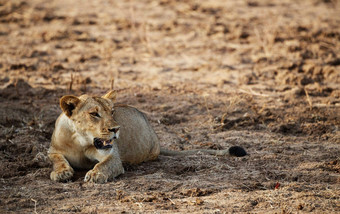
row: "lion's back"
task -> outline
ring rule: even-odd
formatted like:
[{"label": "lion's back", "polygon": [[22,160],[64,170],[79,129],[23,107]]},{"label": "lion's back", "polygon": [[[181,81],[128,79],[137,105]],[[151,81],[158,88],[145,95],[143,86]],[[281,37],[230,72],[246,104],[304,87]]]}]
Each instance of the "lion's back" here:
[{"label": "lion's back", "polygon": [[160,147],[158,138],[151,125],[145,115],[145,114],[133,107],[123,105],[119,106],[119,105],[115,107],[114,119],[120,126],[120,133],[119,138],[117,141],[120,154],[122,161],[132,164],[137,164],[146,161],[154,159],[158,157],[160,151]]}]

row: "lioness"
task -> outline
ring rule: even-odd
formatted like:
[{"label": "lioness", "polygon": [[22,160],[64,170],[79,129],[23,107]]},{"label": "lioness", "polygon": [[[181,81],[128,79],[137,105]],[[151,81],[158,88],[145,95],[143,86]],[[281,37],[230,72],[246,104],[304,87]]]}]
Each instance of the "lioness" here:
[{"label": "lioness", "polygon": [[123,173],[124,169],[121,162],[136,164],[147,161],[156,159],[159,154],[168,155],[185,155],[194,154],[200,152],[217,155],[225,155],[229,154],[237,156],[243,156],[247,153],[240,147],[232,147],[228,150],[204,150],[172,151],[160,149],[159,141],[157,136],[144,114],[135,108],[127,105],[115,105],[116,91],[111,91],[101,97],[83,95],[79,97],[69,95],[63,96],[60,100],[60,106],[63,112],[59,117],[56,122],[48,155],[53,163],[53,170],[50,175],[50,178],[55,181],[64,181],[68,180],[72,177],[74,172],[73,168],[86,169],[91,169],[86,174],[84,181],[88,182],[103,183]]}]

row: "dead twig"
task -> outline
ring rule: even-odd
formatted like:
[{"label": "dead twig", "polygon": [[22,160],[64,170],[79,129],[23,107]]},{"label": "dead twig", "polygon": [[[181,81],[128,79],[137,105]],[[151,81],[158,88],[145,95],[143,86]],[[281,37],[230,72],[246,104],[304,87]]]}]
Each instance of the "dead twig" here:
[{"label": "dead twig", "polygon": [[35,202],[34,203],[34,213],[37,214],[37,201],[35,199],[31,198],[31,201]]},{"label": "dead twig", "polygon": [[86,78],[82,81],[83,83],[83,90],[85,94],[87,90],[87,79]]},{"label": "dead twig", "polygon": [[176,204],[172,199],[168,197],[167,199],[174,205],[176,205]]},{"label": "dead twig", "polygon": [[309,104],[310,110],[312,110],[312,102],[308,92],[306,88],[304,88],[304,89],[306,96],[307,101]]},{"label": "dead twig", "polygon": [[250,88],[249,87],[249,91],[243,89],[239,89],[240,92],[247,94],[258,96],[267,97],[272,97],[276,95],[262,94],[254,91]]},{"label": "dead twig", "polygon": [[224,122],[226,117],[228,114],[229,113],[224,113],[221,118],[220,124],[221,122],[221,127],[222,129],[225,124]]},{"label": "dead twig", "polygon": [[207,96],[208,96],[206,93],[204,96],[203,94],[204,102],[204,107],[206,108],[207,112],[211,119],[212,118],[213,118],[212,114],[210,112],[208,105]]},{"label": "dead twig", "polygon": [[20,97],[19,89],[17,85],[18,83],[18,79],[16,79],[14,83],[15,89],[18,97],[19,95]]},{"label": "dead twig", "polygon": [[114,88],[114,77],[111,77],[111,81],[110,79],[111,84],[110,89],[113,90]]},{"label": "dead twig", "polygon": [[72,87],[74,79],[73,78],[73,73],[71,73],[71,80],[69,86],[69,91],[72,91]]}]

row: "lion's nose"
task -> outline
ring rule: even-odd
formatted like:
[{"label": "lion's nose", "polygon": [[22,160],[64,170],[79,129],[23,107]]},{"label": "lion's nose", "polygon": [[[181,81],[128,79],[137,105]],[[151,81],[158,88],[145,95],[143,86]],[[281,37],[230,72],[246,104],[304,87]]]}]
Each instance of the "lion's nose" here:
[{"label": "lion's nose", "polygon": [[117,126],[109,129],[107,129],[111,132],[117,133],[119,131],[120,127],[121,126]]}]

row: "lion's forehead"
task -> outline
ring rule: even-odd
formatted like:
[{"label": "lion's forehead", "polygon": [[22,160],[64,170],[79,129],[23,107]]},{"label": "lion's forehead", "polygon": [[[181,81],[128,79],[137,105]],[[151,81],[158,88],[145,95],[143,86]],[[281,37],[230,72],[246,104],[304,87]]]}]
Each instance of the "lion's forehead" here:
[{"label": "lion's forehead", "polygon": [[110,112],[112,111],[113,105],[109,100],[99,97],[87,97],[82,103],[79,109],[79,111],[86,110],[84,111],[89,110],[94,108],[98,108],[99,111],[103,111]]}]

